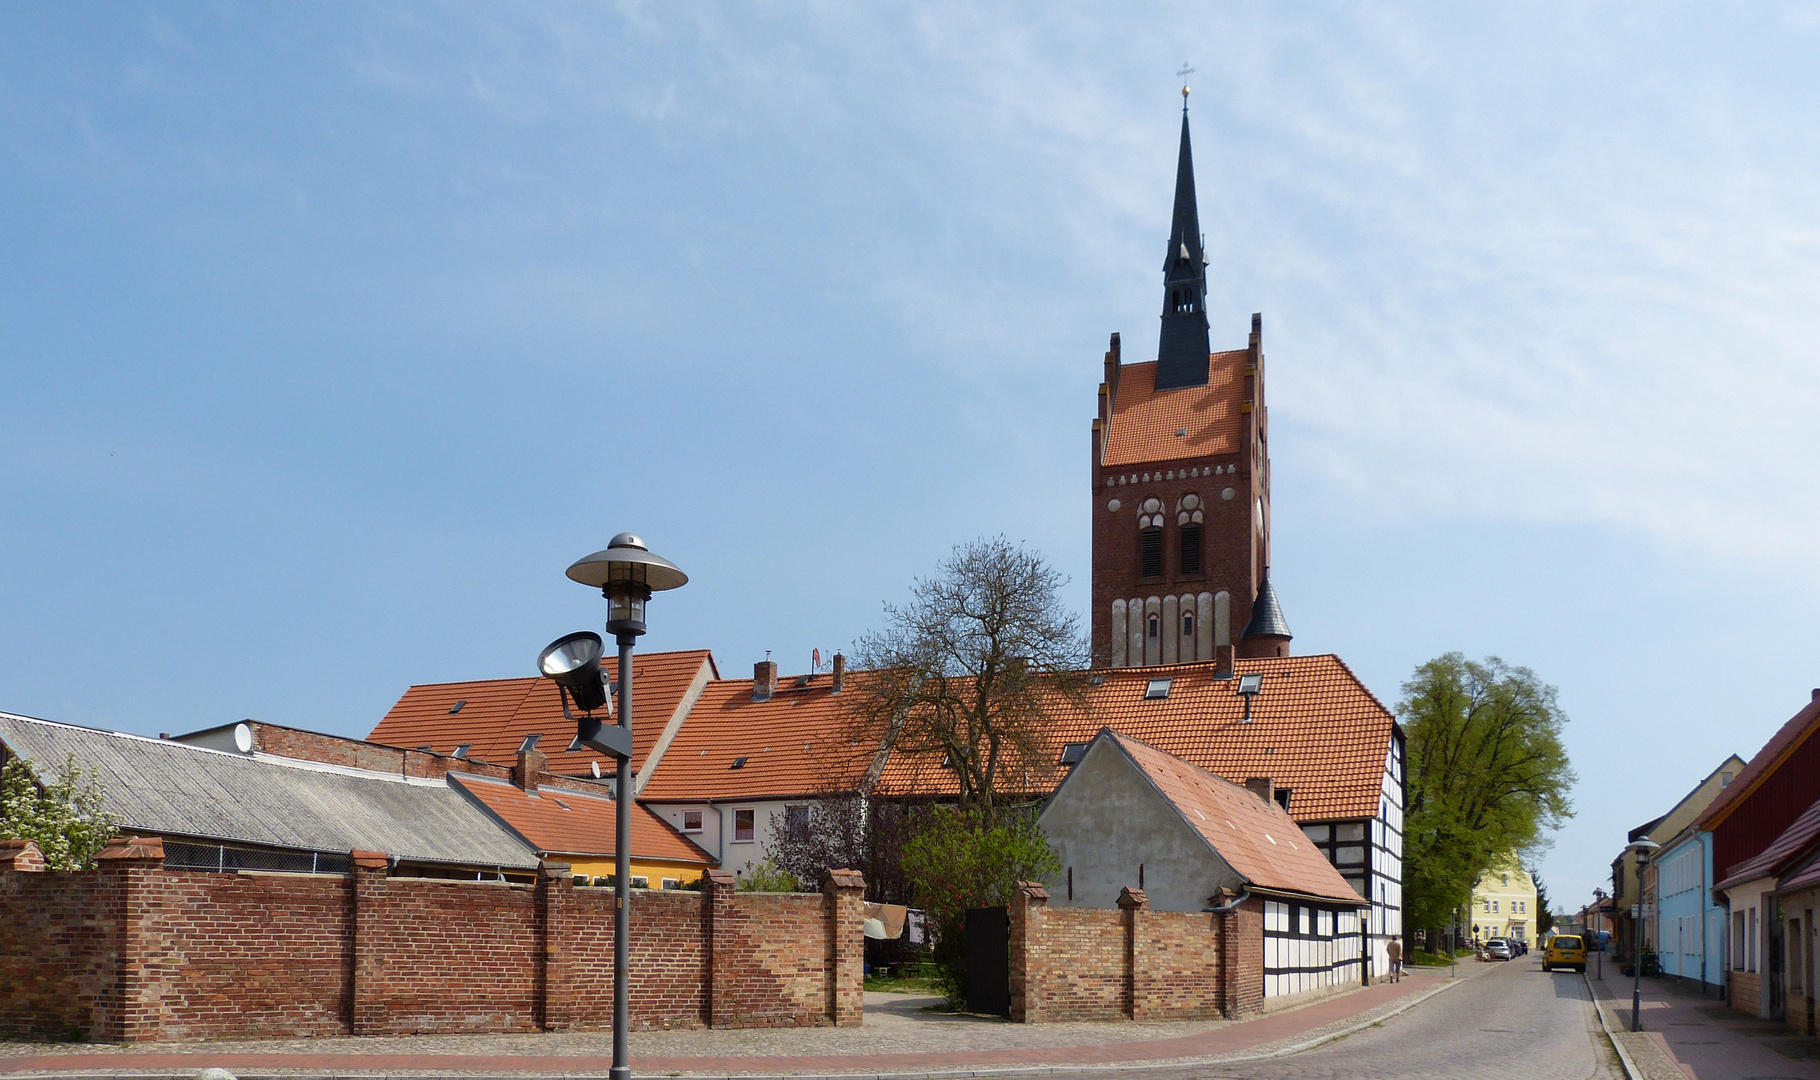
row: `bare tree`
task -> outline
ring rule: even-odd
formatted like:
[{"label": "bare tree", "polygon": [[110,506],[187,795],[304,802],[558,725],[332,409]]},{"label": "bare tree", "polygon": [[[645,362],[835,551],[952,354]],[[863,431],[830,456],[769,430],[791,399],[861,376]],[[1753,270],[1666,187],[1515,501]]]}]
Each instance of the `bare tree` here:
[{"label": "bare tree", "polygon": [[908,604],[885,606],[885,627],[858,640],[855,658],[865,677],[853,680],[847,718],[852,741],[890,747],[891,755],[945,770],[953,779],[963,808],[979,807],[989,815],[1006,798],[1046,789],[1056,766],[1051,729],[1059,720],[1074,719],[1081,712],[1090,649],[1077,616],[1063,606],[1058,594],[1067,581],[1039,555],[999,537],[959,544],[931,577],[915,580]]}]

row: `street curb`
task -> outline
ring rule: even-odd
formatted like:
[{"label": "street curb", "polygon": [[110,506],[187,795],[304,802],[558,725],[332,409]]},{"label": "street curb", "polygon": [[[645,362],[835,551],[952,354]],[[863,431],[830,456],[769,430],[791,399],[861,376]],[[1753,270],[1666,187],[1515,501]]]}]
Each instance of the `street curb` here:
[{"label": "street curb", "polygon": [[[1161,1059],[1094,1065],[1015,1066],[921,1071],[902,1070],[843,1073],[821,1072],[767,1073],[679,1073],[680,1080],[990,1080],[996,1078],[1084,1073],[1114,1073],[1263,1060],[1285,1057],[1322,1046],[1395,1017],[1461,983],[1450,980],[1403,1001],[1384,1013],[1356,1021],[1336,1031],[1264,1052],[1241,1051],[1226,1055]],[[307,1077],[329,1080],[425,1080],[500,1075],[497,1071],[464,1072],[451,1070],[434,1072],[284,1069],[245,1069],[234,1074],[242,1080],[292,1080]],[[167,1080],[196,1076],[201,1069],[176,1069],[155,1071],[101,1070],[7,1073],[7,1080]],[[568,1080],[599,1075],[597,1071],[510,1073],[514,1080]],[[671,1073],[662,1071],[645,1075],[668,1077]]]},{"label": "street curb", "polygon": [[1602,1030],[1619,1058],[1628,1080],[1644,1080],[1644,1075],[1624,1048],[1620,1040],[1614,1037],[1614,1032],[1606,1017],[1603,1005],[1585,972],[1581,971],[1582,979],[1591,999]]}]

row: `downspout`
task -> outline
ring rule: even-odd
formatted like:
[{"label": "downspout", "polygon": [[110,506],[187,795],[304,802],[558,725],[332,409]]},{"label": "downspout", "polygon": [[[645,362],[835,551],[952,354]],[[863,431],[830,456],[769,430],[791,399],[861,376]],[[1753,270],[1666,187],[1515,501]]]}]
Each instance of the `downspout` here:
[{"label": "downspout", "polygon": [[1704,840],[1696,827],[1695,833],[1696,839],[1700,841],[1697,852],[1700,863],[1700,889],[1701,939],[1701,995],[1705,996],[1705,977],[1709,960],[1708,955],[1708,925],[1710,921],[1709,900],[1706,884],[1706,864]]}]

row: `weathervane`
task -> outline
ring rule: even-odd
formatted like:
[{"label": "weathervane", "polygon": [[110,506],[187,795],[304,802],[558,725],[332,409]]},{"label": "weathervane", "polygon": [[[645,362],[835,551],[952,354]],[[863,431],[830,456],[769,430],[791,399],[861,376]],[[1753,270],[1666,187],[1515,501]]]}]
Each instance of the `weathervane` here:
[{"label": "weathervane", "polygon": [[[1185,61],[1181,68],[1176,74],[1178,79],[1184,79],[1195,72],[1195,68],[1191,66]],[[1184,99],[1183,109],[1185,114],[1187,107],[1187,100],[1190,93],[1190,88],[1185,82],[1181,92]]]}]

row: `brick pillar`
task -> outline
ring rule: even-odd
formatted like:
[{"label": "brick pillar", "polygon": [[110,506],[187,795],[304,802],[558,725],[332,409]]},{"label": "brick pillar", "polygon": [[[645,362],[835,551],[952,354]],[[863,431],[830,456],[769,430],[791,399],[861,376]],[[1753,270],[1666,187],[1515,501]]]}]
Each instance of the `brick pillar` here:
[{"label": "brick pillar", "polygon": [[[1263,930],[1262,901],[1254,897],[1239,906],[1219,916],[1219,1007],[1228,1020],[1259,1014],[1263,1006]],[[1216,904],[1228,903],[1237,894],[1223,888],[1216,897]]]},{"label": "brick pillar", "polygon": [[536,1021],[543,1030],[565,1030],[573,1026],[577,1005],[567,951],[574,934],[575,902],[571,864],[544,862],[540,864],[536,888],[536,918],[539,943],[539,965],[536,977],[533,1008]]},{"label": "brick pillar", "polygon": [[112,922],[116,932],[115,980],[106,1014],[104,1037],[132,1043],[159,1038],[164,982],[164,948],[160,881],[164,856],[161,838],[124,836],[112,838],[96,857],[103,885],[104,920]]},{"label": "brick pillar", "polygon": [[861,872],[847,869],[829,870],[822,883],[822,891],[827,900],[827,945],[825,953],[829,980],[828,1017],[834,1026],[862,1026],[863,1020],[864,937],[863,932],[865,882]]},{"label": "brick pillar", "polygon": [[733,898],[737,888],[737,879],[733,872],[722,869],[710,869],[703,879],[704,934],[706,939],[706,965],[704,993],[704,1020],[709,1027],[729,1026],[737,1022],[733,1010],[734,996],[723,982],[734,977],[722,953],[732,953],[730,940],[723,950],[723,941],[742,929],[743,920],[734,907]]},{"label": "brick pillar", "polygon": [[1117,904],[1121,911],[1123,928],[1124,1013],[1135,1020],[1143,1019],[1148,1004],[1144,999],[1148,988],[1139,977],[1137,962],[1139,958],[1137,946],[1143,915],[1149,904],[1144,890],[1123,887],[1117,899]]},{"label": "brick pillar", "polygon": [[381,927],[385,884],[389,859],[383,852],[351,851],[350,887],[352,892],[353,975],[349,1011],[351,1030],[355,1035],[380,1033],[386,1029],[387,1013],[385,994],[385,946]]},{"label": "brick pillar", "polygon": [[1044,887],[1037,882],[1021,881],[1016,884],[1010,907],[1009,943],[1009,978],[1010,1018],[1013,1022],[1038,1023],[1046,1021],[1048,998],[1044,981],[1048,969],[1043,949],[1043,932],[1049,895]]},{"label": "brick pillar", "polygon": [[41,851],[34,841],[22,839],[0,840],[0,872],[44,872],[45,864]]}]

